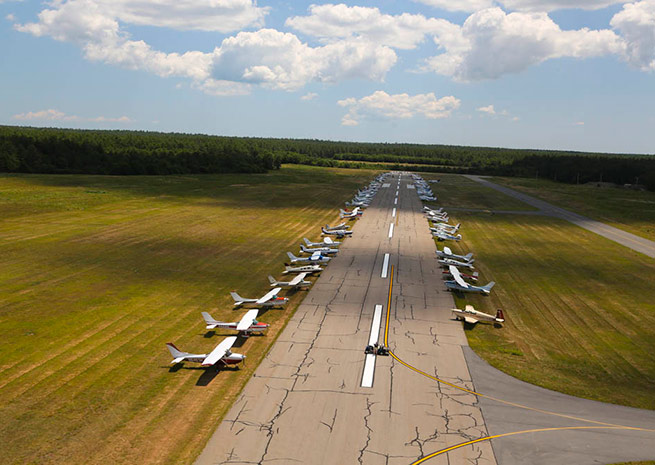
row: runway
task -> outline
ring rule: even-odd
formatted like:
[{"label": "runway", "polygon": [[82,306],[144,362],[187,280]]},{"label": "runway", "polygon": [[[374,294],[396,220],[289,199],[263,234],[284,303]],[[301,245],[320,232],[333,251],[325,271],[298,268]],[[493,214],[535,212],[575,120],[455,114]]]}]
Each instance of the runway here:
[{"label": "runway", "polygon": [[[524,464],[601,463],[655,458],[655,412],[619,407],[573,398],[522,383],[490,367],[469,349],[461,323],[451,319],[453,300],[443,284],[427,223],[421,212],[422,206],[408,176],[394,177],[355,224],[353,237],[346,239],[339,254],[318,279],[197,460],[197,464],[402,464]],[[372,376],[363,351],[375,329],[374,321],[380,321],[378,340],[387,339],[393,355],[375,357]]]}]

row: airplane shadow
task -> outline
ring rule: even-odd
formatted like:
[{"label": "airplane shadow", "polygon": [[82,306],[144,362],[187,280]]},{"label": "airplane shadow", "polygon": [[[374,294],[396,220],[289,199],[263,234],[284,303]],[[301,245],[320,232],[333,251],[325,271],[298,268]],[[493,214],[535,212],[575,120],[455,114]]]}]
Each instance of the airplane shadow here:
[{"label": "airplane shadow", "polygon": [[240,367],[236,366],[232,367],[227,366],[217,367],[216,366],[207,368],[203,367],[188,367],[183,364],[185,363],[179,363],[169,367],[169,373],[175,373],[181,370],[203,371],[202,373],[196,382],[196,386],[208,386],[211,382],[220,372],[225,371],[238,371]]}]

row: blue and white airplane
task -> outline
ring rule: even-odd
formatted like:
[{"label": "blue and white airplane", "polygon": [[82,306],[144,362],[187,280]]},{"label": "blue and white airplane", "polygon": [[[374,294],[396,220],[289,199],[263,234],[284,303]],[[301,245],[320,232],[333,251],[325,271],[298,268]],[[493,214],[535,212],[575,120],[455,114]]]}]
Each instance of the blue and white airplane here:
[{"label": "blue and white airplane", "polygon": [[310,241],[306,238],[303,239],[307,247],[327,247],[338,248],[341,244],[341,242],[335,241],[333,240],[329,237],[325,237],[322,242],[312,242]]},{"label": "blue and white airplane", "polygon": [[339,251],[339,249],[333,249],[329,247],[308,248],[301,244],[300,247],[300,252],[303,253],[313,254],[314,253],[319,252],[324,255],[336,255]]},{"label": "blue and white airplane", "polygon": [[308,264],[312,264],[327,263],[330,261],[330,257],[323,256],[320,252],[314,252],[311,256],[307,257],[298,257],[294,256],[291,252],[287,252],[289,259],[291,264],[301,264],[303,263]]},{"label": "blue and white airplane", "polygon": [[277,287],[258,299],[243,298],[233,290],[230,294],[235,302],[233,306],[238,307],[247,304],[250,306],[258,308],[267,307],[277,307],[286,305],[288,302],[288,298],[278,297],[279,292],[281,291],[281,287]]},{"label": "blue and white airplane", "polygon": [[495,284],[493,281],[484,286],[478,286],[472,285],[464,281],[458,269],[454,266],[450,266],[449,269],[450,274],[453,276],[454,280],[450,281],[445,281],[445,284],[448,290],[462,292],[471,292],[480,293],[485,295],[489,295],[491,290]]},{"label": "blue and white airplane", "polygon": [[473,257],[473,253],[469,253],[466,255],[459,255],[453,254],[452,250],[448,247],[444,247],[443,251],[436,250],[437,257],[445,259],[446,258],[459,260],[469,263]]}]

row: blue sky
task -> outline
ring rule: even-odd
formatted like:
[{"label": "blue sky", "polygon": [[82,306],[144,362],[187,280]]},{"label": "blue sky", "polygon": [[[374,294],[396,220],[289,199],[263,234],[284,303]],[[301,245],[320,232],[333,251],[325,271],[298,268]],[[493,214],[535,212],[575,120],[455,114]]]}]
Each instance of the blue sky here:
[{"label": "blue sky", "polygon": [[620,2],[605,0],[428,0],[328,3],[233,0],[158,0],[156,6],[148,0],[54,0],[47,2],[0,0],[1,124],[170,131],[226,135],[586,150],[608,152],[655,153],[655,0]]}]

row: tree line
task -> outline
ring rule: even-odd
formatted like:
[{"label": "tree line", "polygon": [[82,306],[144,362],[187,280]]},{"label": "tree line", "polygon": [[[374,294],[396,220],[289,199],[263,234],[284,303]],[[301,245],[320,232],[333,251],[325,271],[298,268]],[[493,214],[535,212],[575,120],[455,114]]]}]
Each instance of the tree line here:
[{"label": "tree line", "polygon": [[557,181],[570,183],[603,182],[641,184],[655,191],[655,156],[475,147],[440,145],[344,142],[300,139],[244,138],[188,134],[135,131],[81,130],[0,126],[0,172],[110,174],[114,175],[151,174],[223,173],[239,172],[258,173],[279,168],[282,163],[288,163],[351,168],[371,168],[548,178]]}]

